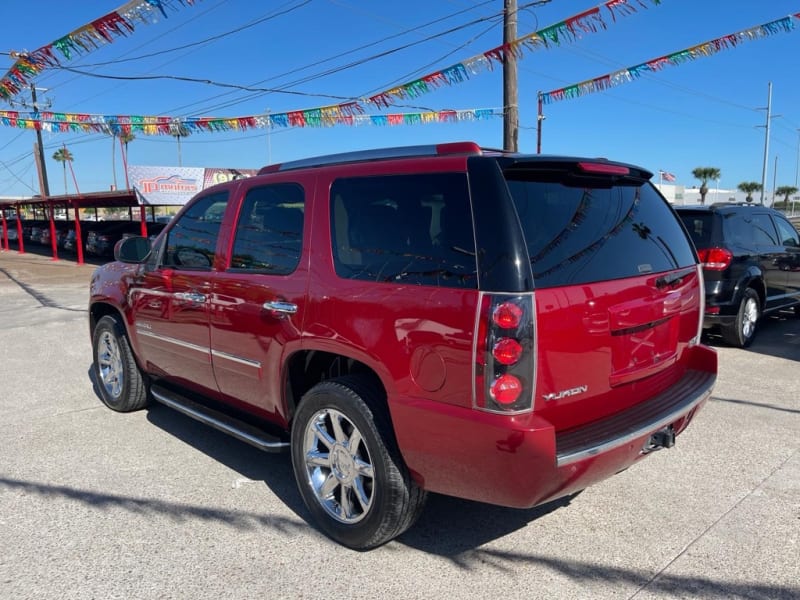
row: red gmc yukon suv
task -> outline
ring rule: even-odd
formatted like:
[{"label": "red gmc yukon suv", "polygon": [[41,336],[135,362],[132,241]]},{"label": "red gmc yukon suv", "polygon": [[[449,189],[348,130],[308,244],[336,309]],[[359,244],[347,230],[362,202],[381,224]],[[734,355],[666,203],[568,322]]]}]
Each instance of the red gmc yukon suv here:
[{"label": "red gmc yukon suv", "polygon": [[511,507],[526,508],[574,493],[622,470],[654,450],[671,446],[709,396],[716,377],[716,353],[700,343],[704,300],[702,272],[688,236],[670,206],[650,183],[651,173],[636,166],[599,159],[508,154],[467,142],[340,154],[265,167],[258,175],[208,188],[191,200],[153,242],[132,236],[116,245],[116,261],[97,269],[91,282],[90,321],[96,379],[103,402],[116,411],[136,411],[153,399],[267,451],[289,450],[300,493],[322,531],[348,547],[368,550],[409,529],[420,513],[428,491]]}]

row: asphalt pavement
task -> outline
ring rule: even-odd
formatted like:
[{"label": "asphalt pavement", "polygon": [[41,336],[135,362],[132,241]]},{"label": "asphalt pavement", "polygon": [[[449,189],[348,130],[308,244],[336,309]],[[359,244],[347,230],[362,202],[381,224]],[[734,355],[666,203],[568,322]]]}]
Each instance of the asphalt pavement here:
[{"label": "asphalt pavement", "polygon": [[719,354],[720,376],[712,398],[672,449],[658,452],[613,478],[588,489],[573,499],[529,510],[513,510],[434,495],[417,525],[395,541],[370,552],[354,552],[336,545],[313,527],[294,483],[288,455],[265,454],[159,405],[137,413],[117,414],[104,407],[93,388],[87,312],[88,281],[94,267],[11,251],[0,253],[0,598],[21,599],[385,598],[634,599],[691,598],[798,599],[800,591],[800,320],[789,313],[765,319],[755,344],[748,350],[733,349],[711,338]]}]

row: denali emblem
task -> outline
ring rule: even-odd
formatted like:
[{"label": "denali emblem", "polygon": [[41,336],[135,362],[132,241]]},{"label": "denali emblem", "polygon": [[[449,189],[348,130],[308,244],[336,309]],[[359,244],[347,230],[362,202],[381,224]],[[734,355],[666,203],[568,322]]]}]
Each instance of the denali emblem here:
[{"label": "denali emblem", "polygon": [[588,385],[582,385],[573,388],[564,390],[554,393],[544,394],[543,397],[545,401],[559,400],[559,399],[584,393],[588,391]]}]

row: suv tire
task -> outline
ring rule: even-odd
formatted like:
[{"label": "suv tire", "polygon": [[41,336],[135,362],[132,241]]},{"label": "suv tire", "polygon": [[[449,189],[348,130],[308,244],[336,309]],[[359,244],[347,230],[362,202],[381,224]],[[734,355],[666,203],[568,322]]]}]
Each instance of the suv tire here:
[{"label": "suv tire", "polygon": [[291,436],[292,464],[299,489],[306,505],[321,528],[334,540],[352,549],[365,550],[376,547],[401,534],[415,522],[425,503],[426,493],[413,482],[402,460],[390,426],[388,413],[382,402],[383,391],[364,378],[348,376],[319,383],[304,395],[293,421]]},{"label": "suv tire", "polygon": [[743,294],[735,320],[733,324],[722,327],[721,332],[723,338],[727,343],[740,348],[748,347],[752,342],[756,333],[756,329],[760,315],[760,302],[757,293],[751,288],[746,288]]},{"label": "suv tire", "polygon": [[93,365],[96,383],[102,401],[110,408],[119,412],[128,412],[142,409],[148,404],[147,391],[144,379],[133,356],[127,337],[117,317],[108,315],[99,320],[93,334]]}]

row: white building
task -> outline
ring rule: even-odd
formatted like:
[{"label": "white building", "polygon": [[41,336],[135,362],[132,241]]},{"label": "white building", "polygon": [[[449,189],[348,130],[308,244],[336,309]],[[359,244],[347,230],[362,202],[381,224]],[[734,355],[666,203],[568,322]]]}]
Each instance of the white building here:
[{"label": "white building", "polygon": [[[695,186],[687,189],[685,186],[672,184],[663,184],[654,183],[655,187],[661,191],[661,192],[670,203],[677,205],[685,205],[700,204],[700,196],[699,187]],[[747,194],[738,190],[709,187],[705,198],[706,204],[721,202],[745,202]],[[755,203],[759,203],[761,199],[761,192],[754,192],[751,200]],[[771,205],[771,193],[765,193],[765,204]]]}]

